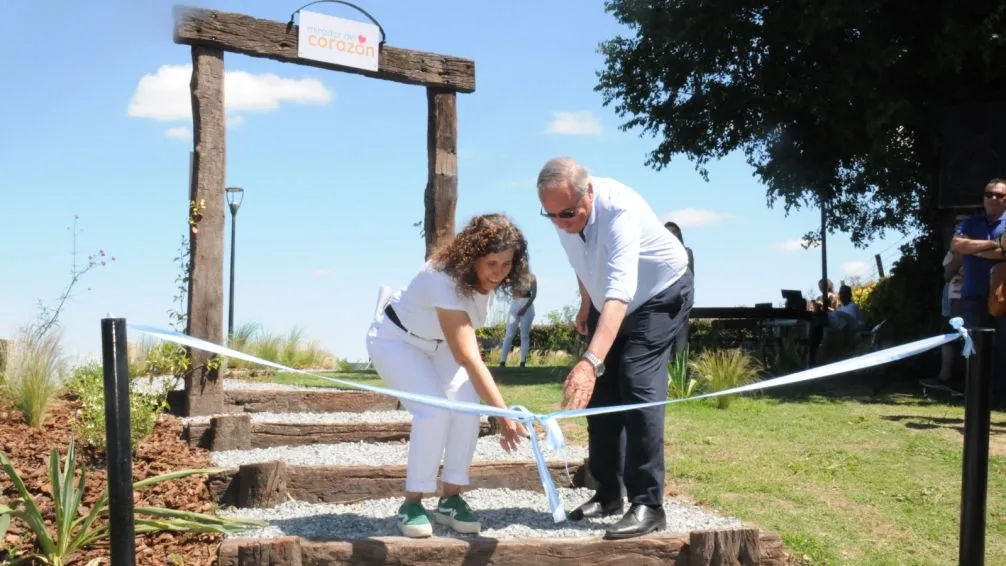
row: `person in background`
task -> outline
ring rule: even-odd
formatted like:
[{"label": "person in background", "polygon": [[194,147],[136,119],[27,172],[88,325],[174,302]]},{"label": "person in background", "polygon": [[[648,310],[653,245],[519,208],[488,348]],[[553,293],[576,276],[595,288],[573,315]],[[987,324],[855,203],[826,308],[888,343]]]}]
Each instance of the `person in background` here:
[{"label": "person in background", "polygon": [[810,366],[818,365],[822,358],[820,349],[824,339],[825,327],[829,325],[830,314],[839,307],[838,297],[834,294],[834,286],[833,281],[821,279],[819,283],[820,297],[809,304],[810,308],[814,314],[810,331]]},{"label": "person in background", "polygon": [[[669,231],[684,245],[683,237],[679,226],[674,221],[668,221],[663,226]],[[694,277],[694,261],[693,252],[690,247],[684,246],[688,257],[688,267]]]},{"label": "person in background", "polygon": [[502,346],[499,367],[505,367],[507,358],[511,349],[513,340],[519,327],[520,333],[520,346],[521,352],[520,367],[525,367],[528,359],[530,348],[530,332],[535,314],[533,303],[537,294],[537,283],[534,274],[529,272],[526,277],[515,286],[513,292],[513,298],[510,304],[507,320],[505,338]]},{"label": "person in background", "polygon": [[951,242],[951,250],[964,256],[964,285],[961,290],[961,314],[966,327],[975,328],[981,327],[996,328],[996,356],[992,386],[995,406],[1006,406],[1006,317],[994,317],[989,314],[989,284],[993,265],[1006,259],[1006,250],[999,246],[999,240],[1006,228],[1006,179],[993,179],[985,186],[984,201],[984,210],[965,219],[957,229]]},{"label": "person in background", "polygon": [[[964,275],[963,270],[963,256],[948,250],[942,262],[944,283],[941,298],[941,315],[949,326],[949,320],[954,317],[961,316],[961,293],[963,286]],[[952,381],[955,357],[959,351],[959,346],[957,342],[944,344],[941,348],[941,366],[936,379],[929,378],[919,381],[924,386],[950,387],[949,383]],[[958,221],[955,231],[960,224]]]},{"label": "person in background", "polygon": [[[676,355],[687,355],[687,351],[690,329],[690,321],[686,319],[678,331],[678,333],[674,340]],[[668,221],[663,226],[672,234],[684,245],[683,238],[680,227],[674,221]],[[692,248],[685,246],[685,250],[688,258],[688,268],[694,279],[694,258]]]},{"label": "person in background", "polygon": [[829,327],[854,333],[858,332],[862,324],[862,317],[861,312],[858,306],[853,300],[852,290],[850,286],[842,284],[839,289],[838,298],[840,304],[838,308],[828,313],[828,323]]},{"label": "person in background", "polygon": [[994,317],[990,315],[988,304],[991,271],[992,267],[1006,259],[1006,250],[1000,247],[1000,239],[1006,229],[1006,179],[994,178],[984,187],[983,211],[970,216],[959,225],[951,242],[951,251],[963,256],[964,277],[961,296],[962,317],[966,327],[991,327],[995,329],[995,355],[993,386],[994,397],[993,406],[1006,406],[1006,317]]}]

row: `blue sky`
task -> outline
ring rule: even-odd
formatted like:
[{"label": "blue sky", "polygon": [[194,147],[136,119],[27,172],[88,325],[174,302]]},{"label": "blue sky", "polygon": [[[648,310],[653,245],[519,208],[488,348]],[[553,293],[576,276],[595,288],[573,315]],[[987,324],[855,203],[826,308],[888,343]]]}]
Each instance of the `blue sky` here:
[{"label": "blue sky", "polygon": [[[162,1],[48,2],[43,34],[36,2],[7,0],[0,9],[7,26],[0,76],[6,76],[0,144],[0,191],[4,196],[3,275],[0,279],[0,337],[35,317],[39,299],[52,303],[69,280],[72,218],[78,215],[80,257],[100,248],[117,261],[87,274],[61,317],[67,354],[81,356],[100,353],[100,318],[110,313],[133,322],[167,327],[177,271],[172,260],[186,226],[188,160],[192,147],[188,91],[190,48],[172,42],[172,3]],[[540,217],[533,180],[543,162],[556,155],[574,155],[596,174],[615,178],[640,191],[660,216],[677,218],[696,259],[696,306],[731,306],[780,301],[780,288],[811,290],[820,274],[819,250],[801,250],[795,241],[820,221],[816,208],[790,214],[766,206],[765,190],[739,154],[711,164],[707,183],[683,157],[659,172],[643,165],[654,140],[617,129],[620,121],[593,90],[602,61],[596,44],[624,30],[595,2],[573,1],[486,3],[457,1],[417,2],[375,0],[358,3],[382,22],[389,45],[472,58],[476,66],[476,92],[458,95],[459,143],[458,227],[474,214],[501,210],[515,219],[528,237],[533,270],[539,275],[538,319],[574,300],[576,283],[549,222]],[[366,359],[364,338],[380,285],[404,286],[423,262],[424,243],[413,223],[422,219],[426,169],[426,96],[423,88],[226,53],[228,96],[227,183],[247,190],[237,220],[236,323],[257,322],[273,333],[287,333],[296,326],[341,358]],[[894,233],[864,249],[855,249],[843,234],[828,236],[829,274],[836,282],[853,274],[876,277],[873,254],[881,253],[889,270],[903,234]],[[284,21],[301,3],[202,0],[199,6]],[[334,4],[317,4],[310,10],[361,20],[354,10]],[[230,217],[228,213],[225,262],[229,261]]]}]

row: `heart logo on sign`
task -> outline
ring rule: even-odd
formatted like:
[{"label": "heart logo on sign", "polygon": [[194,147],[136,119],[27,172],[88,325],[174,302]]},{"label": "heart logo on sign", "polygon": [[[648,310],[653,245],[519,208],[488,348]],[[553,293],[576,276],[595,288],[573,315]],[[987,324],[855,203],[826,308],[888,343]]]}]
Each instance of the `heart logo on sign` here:
[{"label": "heart logo on sign", "polygon": [[360,44],[362,44],[366,43],[366,37],[363,35],[358,35],[358,40]]}]

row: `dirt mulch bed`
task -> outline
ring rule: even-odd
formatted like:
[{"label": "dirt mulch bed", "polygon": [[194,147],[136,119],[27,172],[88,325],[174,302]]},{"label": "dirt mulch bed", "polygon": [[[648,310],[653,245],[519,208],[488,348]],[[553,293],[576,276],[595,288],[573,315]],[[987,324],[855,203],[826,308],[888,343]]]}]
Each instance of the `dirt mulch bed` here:
[{"label": "dirt mulch bed", "polygon": [[[48,460],[51,449],[56,448],[61,456],[61,466],[72,433],[71,422],[80,405],[76,400],[60,399],[53,404],[43,426],[37,430],[24,423],[20,413],[7,400],[0,400],[0,449],[9,457],[50,524],[54,518],[48,479]],[[175,417],[163,414],[150,436],[134,449],[133,476],[134,481],[176,470],[210,467],[208,451],[189,447],[181,438],[181,422]],[[140,536],[136,540],[137,565],[215,565],[217,548],[222,538],[218,535],[206,535],[163,533]],[[134,494],[135,506],[154,506],[212,514],[215,508],[205,482],[207,476],[193,476],[163,483]],[[82,465],[87,467],[86,491],[83,505],[85,514],[107,487],[105,454],[85,446],[78,441],[78,470]],[[22,552],[31,550],[35,538],[21,521],[13,520],[4,542]],[[76,554],[68,565],[83,565],[93,558],[106,558],[100,563],[107,564],[108,544],[100,544]],[[8,501],[18,495],[6,474],[0,471],[0,501]]]}]

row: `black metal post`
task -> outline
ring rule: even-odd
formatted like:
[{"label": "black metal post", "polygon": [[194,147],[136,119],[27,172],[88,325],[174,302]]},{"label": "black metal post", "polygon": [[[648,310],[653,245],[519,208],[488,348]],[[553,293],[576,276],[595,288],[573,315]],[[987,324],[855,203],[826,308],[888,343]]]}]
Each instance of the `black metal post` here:
[{"label": "black metal post", "polygon": [[106,427],[110,549],[111,566],[135,566],[135,537],[129,399],[129,373],[127,349],[126,320],[121,318],[105,318],[101,320],[104,386],[105,423]]},{"label": "black metal post", "polygon": [[875,254],[875,259],[878,272],[881,279],[885,277],[884,267],[883,264],[882,259],[880,254]]},{"label": "black metal post", "polygon": [[995,353],[995,330],[986,328],[969,328],[976,352],[970,357],[967,370],[963,463],[959,559],[960,566],[983,566],[986,523],[986,511],[991,401]]},{"label": "black metal post", "polygon": [[822,291],[823,303],[823,310],[826,314],[830,309],[830,305],[827,286],[828,277],[827,266],[827,254],[826,235],[827,231],[826,226],[827,202],[824,196],[820,196],[821,227],[821,257],[822,283],[825,287]]},{"label": "black metal post", "polygon": [[228,334],[227,333],[228,342],[234,331],[234,300],[235,278],[236,220],[236,215],[239,207],[232,203],[230,205],[232,216],[232,226],[230,258],[230,280],[229,297]]}]

